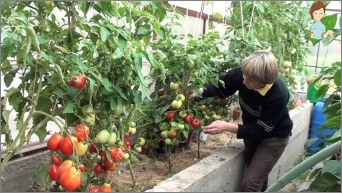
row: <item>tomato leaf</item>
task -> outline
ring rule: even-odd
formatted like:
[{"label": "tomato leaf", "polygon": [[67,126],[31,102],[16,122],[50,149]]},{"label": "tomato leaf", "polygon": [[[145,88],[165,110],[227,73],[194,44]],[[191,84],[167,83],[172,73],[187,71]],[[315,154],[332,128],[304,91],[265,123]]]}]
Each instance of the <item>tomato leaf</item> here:
[{"label": "tomato leaf", "polygon": [[73,102],[69,102],[65,107],[63,111],[63,114],[72,113],[74,113],[77,108],[76,104]]},{"label": "tomato leaf", "polygon": [[[5,61],[1,64],[1,70],[2,74],[6,74],[6,73],[11,71],[12,69],[12,67],[10,63],[7,59],[5,59],[1,61]],[[2,52],[1,54],[3,54]]]},{"label": "tomato leaf", "polygon": [[127,42],[125,38],[120,34],[119,34],[117,38],[117,42],[118,46],[121,50],[124,50],[126,48],[127,44]]},{"label": "tomato leaf", "polygon": [[324,17],[321,19],[321,23],[325,25],[326,30],[330,30],[334,28],[336,24],[337,18],[337,12],[336,14],[328,15]]},{"label": "tomato leaf", "polygon": [[4,77],[4,80],[6,87],[9,87],[11,84],[16,74],[15,71],[11,71],[7,73],[6,73]]},{"label": "tomato leaf", "polygon": [[123,55],[123,53],[121,49],[119,48],[118,47],[112,55],[111,54],[112,59],[118,59],[122,57]]},{"label": "tomato leaf", "polygon": [[107,28],[105,27],[101,27],[100,30],[100,36],[102,41],[105,42],[106,42],[110,34]]},{"label": "tomato leaf", "polygon": [[337,87],[341,86],[341,69],[337,69],[334,75],[333,80],[334,78],[334,83],[335,83]]},{"label": "tomato leaf", "polygon": [[324,165],[322,169],[322,173],[329,172],[333,174],[337,174],[337,175],[341,173],[341,161],[335,160],[326,160],[324,163]]},{"label": "tomato leaf", "polygon": [[109,78],[102,78],[103,85],[107,91],[112,92],[113,91],[111,82],[107,79]]}]

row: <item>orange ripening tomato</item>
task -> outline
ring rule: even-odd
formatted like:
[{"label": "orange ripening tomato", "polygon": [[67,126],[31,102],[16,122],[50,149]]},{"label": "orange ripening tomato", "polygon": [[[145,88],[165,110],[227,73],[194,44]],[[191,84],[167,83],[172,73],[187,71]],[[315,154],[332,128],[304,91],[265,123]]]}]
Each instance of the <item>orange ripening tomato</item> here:
[{"label": "orange ripening tomato", "polygon": [[77,170],[73,165],[72,167],[64,171],[60,178],[60,185],[67,191],[73,191],[80,187],[81,183],[81,174],[79,170]]},{"label": "orange ripening tomato", "polygon": [[59,144],[59,149],[61,153],[67,156],[71,156],[76,148],[78,141],[77,137],[76,137],[72,135],[68,135],[62,139]]},{"label": "orange ripening tomato", "polygon": [[109,183],[105,183],[101,186],[100,191],[101,192],[111,192],[112,190],[111,189],[111,185]]},{"label": "orange ripening tomato", "polygon": [[52,151],[57,151],[59,148],[59,144],[60,142],[63,138],[61,134],[59,133],[55,133],[48,139],[47,144],[47,148]]},{"label": "orange ripening tomato", "polygon": [[90,133],[90,128],[87,126],[83,124],[78,124],[75,128],[75,135],[76,135],[79,142],[82,141],[86,140]]},{"label": "orange ripening tomato", "polygon": [[63,172],[72,167],[73,165],[74,167],[74,163],[70,160],[66,160],[64,161],[63,161],[61,165],[58,167],[57,172],[58,178],[60,178]]}]

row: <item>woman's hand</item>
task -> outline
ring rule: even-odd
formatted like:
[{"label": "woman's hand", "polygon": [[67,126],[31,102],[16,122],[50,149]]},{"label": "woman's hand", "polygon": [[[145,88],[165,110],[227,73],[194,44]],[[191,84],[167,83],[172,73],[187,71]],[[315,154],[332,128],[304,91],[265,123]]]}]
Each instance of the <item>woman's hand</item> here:
[{"label": "woman's hand", "polygon": [[189,98],[195,98],[201,96],[203,92],[203,88],[200,88],[197,92],[197,93],[194,91],[193,91],[190,93]]},{"label": "woman's hand", "polygon": [[210,124],[204,127],[203,133],[204,132],[206,134],[219,134],[225,132],[223,131],[228,131],[233,133],[237,133],[238,129],[238,124],[224,121],[222,120],[216,120]]}]

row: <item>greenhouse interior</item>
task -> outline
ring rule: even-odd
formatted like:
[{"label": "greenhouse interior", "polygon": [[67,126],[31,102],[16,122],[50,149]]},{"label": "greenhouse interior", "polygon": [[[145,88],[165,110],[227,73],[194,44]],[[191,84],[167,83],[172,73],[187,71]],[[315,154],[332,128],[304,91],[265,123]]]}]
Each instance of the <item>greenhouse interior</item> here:
[{"label": "greenhouse interior", "polygon": [[277,192],[341,192],[341,1],[312,1],[1,1],[1,191],[11,192],[197,192],[201,191],[216,192],[262,191]]}]

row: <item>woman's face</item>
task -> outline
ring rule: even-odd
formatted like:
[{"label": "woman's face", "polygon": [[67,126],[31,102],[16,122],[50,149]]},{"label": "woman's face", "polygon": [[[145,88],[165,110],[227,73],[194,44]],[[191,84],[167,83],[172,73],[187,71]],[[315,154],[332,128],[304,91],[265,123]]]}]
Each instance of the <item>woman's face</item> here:
[{"label": "woman's face", "polygon": [[313,13],[313,16],[316,21],[320,21],[321,19],[324,15],[324,9],[322,8],[317,10],[316,9]]},{"label": "woman's face", "polygon": [[243,84],[249,89],[259,89],[264,87],[266,85],[261,82],[257,80],[252,79],[248,77],[244,74],[243,75]]}]

